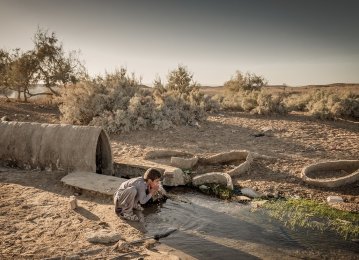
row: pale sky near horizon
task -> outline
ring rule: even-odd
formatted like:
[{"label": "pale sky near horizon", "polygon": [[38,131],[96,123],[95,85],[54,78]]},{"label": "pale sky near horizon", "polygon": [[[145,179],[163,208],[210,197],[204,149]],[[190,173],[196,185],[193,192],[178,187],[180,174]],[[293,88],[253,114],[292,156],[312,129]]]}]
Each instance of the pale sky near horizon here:
[{"label": "pale sky near horizon", "polygon": [[185,65],[194,75],[194,79],[202,85],[223,85],[237,69],[245,72],[249,71],[265,77],[270,84],[305,85],[309,84],[350,83],[359,83],[359,1],[351,0],[280,0],[216,1],[212,0],[152,1],[78,0],[74,1],[34,0],[0,0],[0,48],[10,49],[18,47],[25,50],[33,48],[32,38],[38,26],[55,32],[64,45],[65,50],[81,50],[81,57],[91,75],[100,74],[124,66],[130,71],[141,77],[144,84],[151,84],[158,74],[164,81],[169,71],[175,69],[178,64]]}]

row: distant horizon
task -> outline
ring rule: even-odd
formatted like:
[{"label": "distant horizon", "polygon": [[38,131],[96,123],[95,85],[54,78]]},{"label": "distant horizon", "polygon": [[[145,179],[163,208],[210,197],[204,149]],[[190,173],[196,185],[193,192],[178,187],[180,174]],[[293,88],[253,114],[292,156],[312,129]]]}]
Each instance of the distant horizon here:
[{"label": "distant horizon", "polygon": [[344,83],[359,82],[359,17],[356,12],[359,8],[359,1],[351,0],[297,0],[289,1],[281,0],[253,1],[237,0],[216,1],[212,0],[185,1],[175,1],[155,0],[151,1],[79,0],[75,1],[19,0],[0,0],[0,48],[19,48],[26,50],[33,48],[32,38],[38,26],[56,33],[59,40],[63,43],[65,51],[81,50],[81,58],[91,77],[113,71],[123,66],[150,85],[158,75],[165,82],[168,72],[176,69],[179,64],[187,67],[194,75],[193,80],[205,86],[220,86],[239,70],[245,73],[250,72],[264,77],[270,85],[302,86],[307,85],[324,85],[340,82]]},{"label": "distant horizon", "polygon": [[[296,85],[291,85],[285,84],[287,85],[279,84],[268,84],[264,87],[298,87],[317,86],[322,86],[341,85],[358,85],[359,87],[359,82],[332,82],[334,83],[322,84],[314,84]],[[224,84],[218,85],[214,84],[214,85],[205,84],[201,84],[201,82],[196,82],[201,85],[199,86],[202,87],[224,87]],[[141,86],[142,85],[150,87],[153,87],[153,83],[148,84],[141,82]]]}]

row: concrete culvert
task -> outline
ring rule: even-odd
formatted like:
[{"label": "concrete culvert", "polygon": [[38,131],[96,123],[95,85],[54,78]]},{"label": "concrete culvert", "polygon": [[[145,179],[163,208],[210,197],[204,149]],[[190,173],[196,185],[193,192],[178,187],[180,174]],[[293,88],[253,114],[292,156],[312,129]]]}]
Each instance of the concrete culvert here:
[{"label": "concrete culvert", "polygon": [[112,175],[113,171],[113,161],[111,147],[108,136],[104,130],[99,127],[79,126],[60,124],[47,124],[20,122],[0,122],[0,160],[2,164],[30,169],[31,168],[50,169],[52,170],[57,169],[64,170],[69,172],[74,170],[92,172],[103,174]]}]

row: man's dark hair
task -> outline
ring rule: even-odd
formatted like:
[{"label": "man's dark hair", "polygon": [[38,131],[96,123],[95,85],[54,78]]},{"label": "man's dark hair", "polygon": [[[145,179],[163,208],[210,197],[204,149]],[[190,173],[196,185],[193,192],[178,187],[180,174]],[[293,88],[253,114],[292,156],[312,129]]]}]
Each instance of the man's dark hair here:
[{"label": "man's dark hair", "polygon": [[153,168],[149,168],[145,173],[144,175],[144,179],[145,181],[150,180],[154,181],[154,180],[162,178],[161,177],[161,173],[157,170]]}]

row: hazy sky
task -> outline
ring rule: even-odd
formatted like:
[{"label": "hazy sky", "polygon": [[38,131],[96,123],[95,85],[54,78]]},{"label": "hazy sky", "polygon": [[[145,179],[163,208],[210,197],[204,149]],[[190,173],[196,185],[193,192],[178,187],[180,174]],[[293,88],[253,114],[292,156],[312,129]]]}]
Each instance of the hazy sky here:
[{"label": "hazy sky", "polygon": [[0,0],[0,48],[10,48],[19,47],[25,50],[33,48],[32,37],[38,26],[54,31],[63,43],[66,50],[81,50],[81,56],[90,74],[94,75],[123,66],[143,79],[143,83],[152,83],[157,74],[164,80],[168,72],[181,64],[186,65],[190,71],[194,73],[194,79],[203,85],[221,85],[233,75],[236,70],[249,71],[263,76],[272,84],[302,85],[307,84],[321,84],[339,82],[359,82],[359,0],[284,0],[212,1],[208,0],[156,1],[117,1],[103,0],[99,1],[81,0],[74,1],[8,0]]}]

